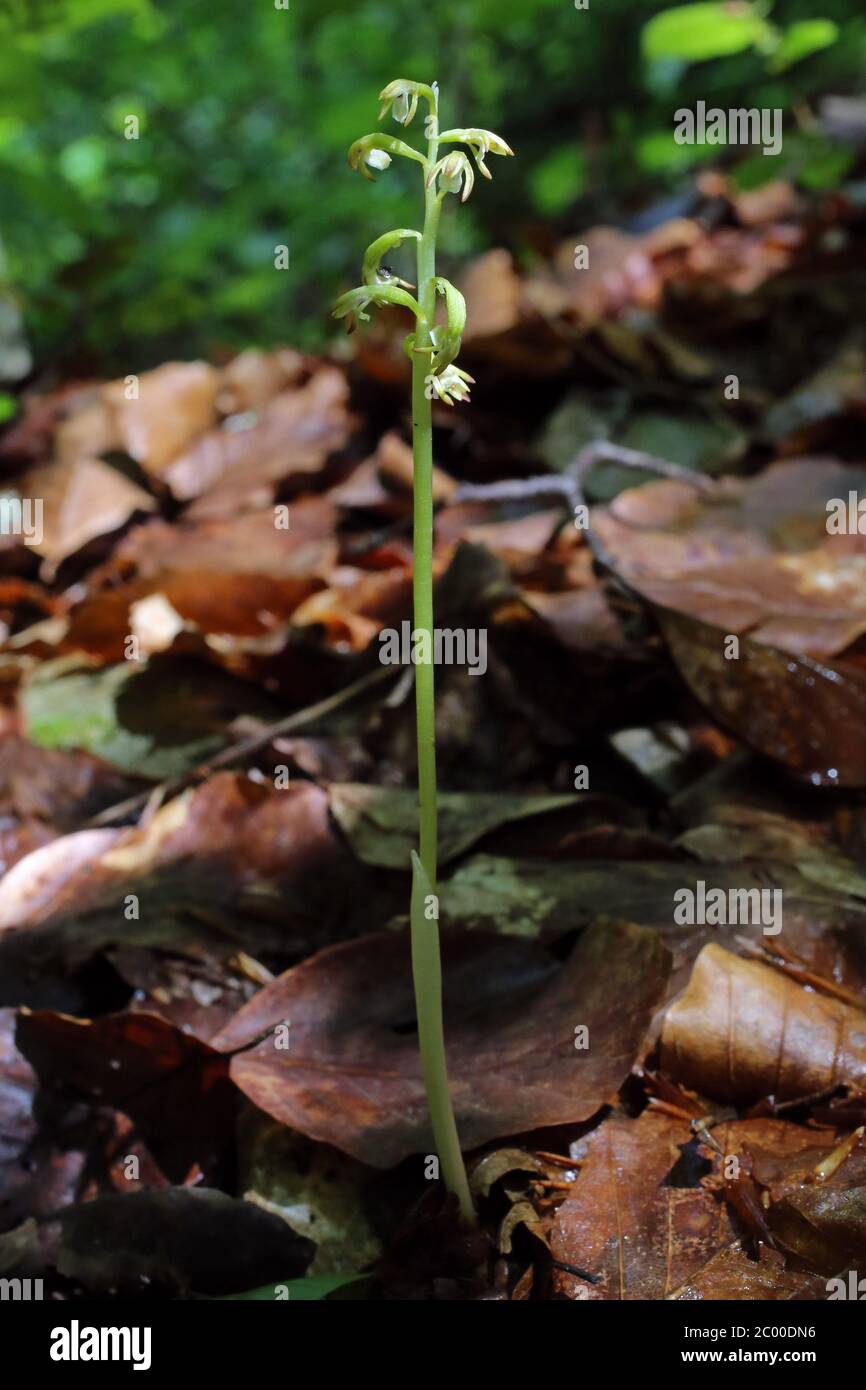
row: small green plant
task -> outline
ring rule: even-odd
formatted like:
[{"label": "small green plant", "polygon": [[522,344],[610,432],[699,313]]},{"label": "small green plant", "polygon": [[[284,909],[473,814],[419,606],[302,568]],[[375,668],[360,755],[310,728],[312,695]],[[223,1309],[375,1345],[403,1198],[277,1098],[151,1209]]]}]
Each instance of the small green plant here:
[{"label": "small green plant", "polygon": [[[412,407],[414,474],[413,546],[414,550],[413,596],[417,746],[420,817],[420,854],[412,854],[411,946],[419,1041],[425,1087],[442,1175],[448,1189],[456,1194],[464,1220],[475,1220],[448,1084],[441,999],[441,968],[436,887],[437,867],[437,812],[433,643],[433,592],[432,401],[435,397],[449,405],[467,400],[473,379],[456,364],[466,317],[465,299],[452,283],[435,273],[436,244],[442,204],[448,194],[459,194],[464,203],[473,189],[475,172],[466,152],[451,148],[440,158],[440,146],[467,145],[479,172],[488,179],[487,154],[512,155],[506,142],[490,131],[471,127],[439,131],[438,86],[397,79],[382,90],[380,120],[390,108],[394,121],[405,127],[411,123],[422,99],[429,106],[425,125],[426,155],[397,138],[378,131],[358,139],[349,150],[349,165],[369,179],[390,165],[395,154],[418,163],[423,175],[424,215],[423,231],[401,228],[385,233],[370,245],[363,260],[362,285],[343,294],[334,305],[334,317],[357,321],[369,320],[368,307],[396,304],[412,311],[416,327],[403,343],[412,365]],[[410,237],[417,242],[417,287],[402,280],[382,261],[385,255]],[[436,313],[440,297],[444,304],[444,323]]]}]

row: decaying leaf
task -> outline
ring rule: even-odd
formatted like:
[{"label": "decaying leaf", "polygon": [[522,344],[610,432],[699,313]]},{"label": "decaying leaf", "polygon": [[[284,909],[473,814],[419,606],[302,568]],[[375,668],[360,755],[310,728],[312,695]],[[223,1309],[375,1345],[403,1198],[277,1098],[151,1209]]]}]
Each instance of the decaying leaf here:
[{"label": "decaying leaf", "polygon": [[[563,966],[539,947],[479,934],[443,934],[445,1015],[450,1081],[461,1140],[466,1149],[503,1135],[587,1118],[615,1093],[638,1054],[651,1013],[663,990],[668,968],[667,954],[654,933],[626,924],[603,924],[588,930]],[[404,935],[383,934],[326,950],[267,985],[212,1042],[220,1050],[249,1049],[232,1057],[231,1074],[237,1085],[256,1105],[290,1127],[331,1144],[376,1167],[388,1168],[412,1153],[429,1152],[432,1141],[417,1051],[408,940]],[[278,1049],[275,1027],[290,1022],[291,1047]],[[589,1047],[578,1047],[576,1028],[588,1029]],[[359,976],[370,982],[363,992],[356,989]],[[617,1007],[627,997],[628,1012]],[[272,1035],[253,1045],[268,1029]]]},{"label": "decaying leaf", "polygon": [[107,1104],[131,1116],[150,1150],[169,1179],[182,1182],[196,1164],[203,1173],[212,1175],[225,1167],[226,1142],[234,1124],[236,1095],[228,1079],[227,1060],[205,1043],[153,1014],[126,1012],[90,1021],[47,1012],[34,1013],[24,1010],[17,1021],[16,1045],[47,1087],[67,1086],[98,1104]]},{"label": "decaying leaf", "polygon": [[687,1122],[647,1110],[637,1121],[612,1115],[577,1148],[582,1167],[571,1195],[558,1209],[551,1225],[550,1246],[556,1261],[584,1270],[593,1280],[557,1268],[554,1273],[554,1289],[563,1296],[575,1299],[607,1299],[666,1298],[732,1240],[730,1221],[725,1210],[698,1180],[702,1168],[693,1152],[693,1136]]},{"label": "decaying leaf", "polygon": [[[416,791],[357,784],[331,785],[329,792],[332,813],[348,839],[353,851],[362,862],[388,868],[408,869],[410,852],[417,843],[418,808]],[[443,794],[439,797],[439,863],[445,864],[492,831],[507,824],[558,810],[574,808],[576,799],[574,794],[530,797],[490,794]]]},{"label": "decaying leaf", "polygon": [[295,1233],[285,1221],[251,1203],[235,1200],[213,1189],[174,1188],[163,1191],[108,1196],[65,1210],[61,1216],[61,1238],[58,1267],[67,1277],[76,1279],[94,1293],[122,1290],[128,1295],[152,1284],[179,1293],[226,1294],[302,1274],[313,1254],[313,1243]]},{"label": "decaying leaf", "polygon": [[716,945],[707,945],[698,956],[687,991],[667,1010],[662,1033],[662,1066],[679,1081],[716,1099],[749,1103],[770,1095],[781,1100],[813,1095],[841,1082],[866,1086],[866,1014],[837,999],[809,991],[767,965],[741,959]]}]

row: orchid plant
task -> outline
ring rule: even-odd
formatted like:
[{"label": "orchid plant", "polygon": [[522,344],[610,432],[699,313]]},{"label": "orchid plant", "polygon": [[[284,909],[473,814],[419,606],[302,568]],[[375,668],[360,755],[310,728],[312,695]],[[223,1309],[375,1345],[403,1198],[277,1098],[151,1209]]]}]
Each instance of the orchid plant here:
[{"label": "orchid plant", "polygon": [[[445,1186],[456,1195],[463,1219],[474,1222],[474,1211],[460,1146],[448,1083],[441,998],[441,963],[438,927],[437,866],[437,812],[433,644],[433,589],[432,402],[434,397],[450,406],[468,399],[473,378],[456,364],[466,319],[464,296],[450,281],[436,274],[436,244],[442,205],[448,195],[458,195],[464,203],[474,187],[475,167],[485,179],[492,177],[485,161],[489,154],[508,155],[514,153],[500,136],[480,128],[439,129],[439,88],[398,78],[380,92],[380,121],[388,111],[403,128],[412,123],[421,101],[426,102],[426,155],[388,133],[376,132],[358,139],[349,149],[349,165],[370,180],[389,167],[394,156],[401,156],[421,166],[424,191],[424,230],[398,228],[377,238],[368,248],[363,260],[362,285],[343,294],[334,305],[333,316],[355,322],[368,320],[370,306],[400,305],[413,313],[416,325],[403,344],[412,365],[414,624],[428,658],[415,666],[416,716],[420,822],[419,854],[412,853],[411,943],[412,964],[422,1068],[435,1143]],[[417,242],[417,287],[397,277],[382,258],[409,238]],[[444,316],[437,311],[444,301]]]}]

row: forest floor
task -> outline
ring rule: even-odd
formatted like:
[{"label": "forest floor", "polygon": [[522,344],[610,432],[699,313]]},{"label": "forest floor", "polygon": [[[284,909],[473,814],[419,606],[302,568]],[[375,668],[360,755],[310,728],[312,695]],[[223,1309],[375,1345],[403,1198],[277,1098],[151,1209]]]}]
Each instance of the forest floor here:
[{"label": "forest floor", "polygon": [[325,360],[287,348],[34,388],[0,442],[8,520],[19,497],[20,533],[0,536],[0,861],[0,1276],[41,1276],[54,1296],[606,1299],[826,1299],[829,1281],[866,1261],[866,519],[863,421],[866,410],[866,217],[842,195],[806,201],[781,182],[744,194],[705,174],[691,212],[638,236],[600,227],[571,239],[526,276],[497,250],[466,268],[468,330],[461,362],[476,379],[471,406],[435,405],[436,625],[467,645],[436,668],[446,1042],[454,1103],[479,1215],[477,1231],[462,1229],[438,1182],[418,1060],[406,924],[417,823],[410,622],[412,476],[403,322],[387,315]]}]

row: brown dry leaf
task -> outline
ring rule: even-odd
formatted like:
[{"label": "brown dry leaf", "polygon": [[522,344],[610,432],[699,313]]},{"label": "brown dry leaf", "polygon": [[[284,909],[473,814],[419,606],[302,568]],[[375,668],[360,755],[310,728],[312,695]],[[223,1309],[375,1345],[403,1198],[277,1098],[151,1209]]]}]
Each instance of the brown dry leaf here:
[{"label": "brown dry leaf", "polygon": [[43,500],[43,538],[30,547],[48,561],[49,577],[60,563],[92,540],[117,530],[125,524],[134,513],[154,511],[154,499],[116,469],[96,458],[59,461],[34,469],[23,477],[19,485],[22,496]]},{"label": "brown dry leaf", "polygon": [[[132,631],[130,613],[134,606],[158,594],[180,620],[203,633],[229,637],[274,638],[277,650],[286,643],[285,624],[303,601],[324,587],[337,562],[336,509],[328,499],[311,497],[290,505],[288,530],[276,527],[273,508],[247,512],[222,520],[170,523],[159,519],[133,530],[118,546],[107,565],[91,580],[90,593],[70,611],[68,628],[60,649],[83,651],[105,658],[121,659],[125,636]],[[126,576],[126,582],[118,585],[117,574]]]},{"label": "brown dry leaf", "polygon": [[263,406],[255,422],[244,428],[223,427],[209,431],[182,453],[173,457],[163,476],[174,496],[181,500],[199,498],[205,493],[218,492],[218,502],[209,497],[207,509],[199,509],[195,514],[232,516],[239,503],[251,498],[266,502],[272,498],[275,482],[293,475],[318,472],[330,454],[342,448],[349,437],[348,385],[343,371],[328,365],[319,369],[305,385],[280,392]]},{"label": "brown dry leaf", "polygon": [[[479,934],[443,933],[444,992],[449,1074],[461,1143],[468,1150],[496,1137],[587,1118],[609,1099],[624,1080],[640,1050],[649,1017],[665,986],[669,956],[654,933],[622,922],[590,927],[563,966],[538,947]],[[250,1001],[212,1043],[225,1051],[251,1045],[268,1029],[272,1035],[232,1059],[231,1074],[241,1091],[275,1119],[375,1166],[387,1169],[413,1153],[431,1151],[432,1140],[415,1036],[411,1030],[414,1008],[408,937],[404,933],[375,935],[327,950],[282,975]],[[278,1050],[272,1029],[290,1020],[291,1048]],[[589,1027],[590,1049],[575,1049],[575,1027]],[[628,998],[628,1011],[616,1006]]]},{"label": "brown dry leaf", "polygon": [[676,278],[681,282],[692,281],[717,303],[722,287],[739,296],[751,295],[768,280],[789,268],[805,239],[802,227],[783,224],[774,224],[751,229],[721,227],[698,239],[687,251]]},{"label": "brown dry leaf", "polygon": [[[87,830],[56,840],[21,860],[0,882],[0,952],[6,973],[13,974],[13,966],[30,974],[36,962],[62,962],[67,969],[111,943],[162,945],[176,951],[200,952],[204,945],[225,955],[242,945],[254,952],[261,947],[288,953],[310,948],[346,925],[367,900],[358,891],[363,872],[340,844],[329,822],[327,794],[308,782],[278,792],[242,776],[224,772],[163,806],[143,828]],[[140,917],[130,919],[124,909],[130,892],[139,898]]]},{"label": "brown dry leaf", "polygon": [[812,1095],[841,1082],[866,1087],[866,1014],[837,999],[810,992],[768,965],[741,959],[713,943],[703,948],[694,966],[689,987],[666,1013],[661,1038],[663,1069],[686,1086],[720,1100],[747,1104],[769,1096],[782,1100]]},{"label": "brown dry leaf", "polygon": [[135,1012],[118,1013],[91,1021],[56,1013],[21,1011],[17,1022],[16,1045],[46,1087],[69,1087],[98,1105],[109,1105],[129,1115],[168,1179],[182,1183],[196,1164],[206,1174],[226,1173],[236,1115],[236,1093],[228,1078],[228,1060],[199,1039],[154,1014]]},{"label": "brown dry leaf", "polygon": [[100,387],[98,383],[72,380],[48,392],[25,395],[23,402],[23,414],[6,429],[0,438],[0,458],[36,461],[48,458],[51,454],[53,438],[60,422],[88,406],[93,400]]},{"label": "brown dry leaf", "polygon": [[521,315],[522,283],[515,271],[512,257],[506,249],[495,248],[473,260],[461,277],[460,287],[467,304],[467,322],[463,340],[468,343],[474,339],[492,337],[508,332],[519,323]]},{"label": "brown dry leaf", "polygon": [[133,792],[134,784],[108,765],[82,751],[45,749],[16,736],[0,737],[0,873],[4,873],[21,858]]},{"label": "brown dry leaf", "polygon": [[[663,275],[656,263],[661,256],[690,247],[704,235],[698,224],[688,219],[673,219],[661,227],[643,235],[634,235],[609,226],[599,226],[575,234],[560,245],[554,257],[553,266],[562,298],[558,311],[573,313],[583,324],[592,324],[632,304],[651,309],[658,308],[661,298]],[[585,264],[575,265],[576,253],[581,246],[587,249]]]},{"label": "brown dry leaf", "polygon": [[593,526],[618,574],[652,603],[712,625],[725,633],[748,634],[753,640],[795,655],[826,659],[839,654],[866,630],[866,536],[827,534],[827,502],[866,485],[866,474],[828,459],[801,459],[775,464],[752,480],[722,479],[705,500],[686,483],[663,481],[621,493],[611,505],[593,511]]},{"label": "brown dry leaf", "polygon": [[[863,475],[831,460],[803,459],[775,465],[753,480],[723,479],[704,500],[685,483],[667,481],[624,492],[610,507],[595,509],[593,521],[607,558],[620,576],[655,606],[673,657],[691,688],[712,714],[749,744],[818,783],[860,785],[866,782],[866,748],[858,734],[858,713],[866,716],[866,681],[857,665],[843,654],[866,630],[866,537],[827,534],[827,500],[844,497]],[[739,659],[728,659],[727,637],[739,638]]]},{"label": "brown dry leaf", "polygon": [[554,1291],[567,1298],[596,1300],[663,1299],[698,1272],[709,1259],[734,1238],[727,1212],[692,1172],[676,1182],[673,1175],[685,1167],[686,1151],[693,1140],[688,1122],[647,1110],[636,1120],[614,1114],[576,1147],[581,1169],[571,1195],[555,1212],[550,1235],[550,1248],[555,1260],[581,1268],[598,1280],[594,1283],[562,1270],[553,1271]]},{"label": "brown dry leaf", "polygon": [[[414,482],[414,458],[412,448],[401,436],[392,431],[384,435],[378,445],[376,456],[380,476],[389,485],[411,496]],[[457,482],[434,464],[432,471],[432,494],[434,503],[446,502],[457,490]]]},{"label": "brown dry leaf", "polygon": [[171,461],[198,436],[208,429],[215,419],[215,406],[220,374],[204,361],[165,363],[152,371],[144,373],[137,379],[137,394],[131,400],[128,382],[124,379],[109,383],[103,389],[103,398],[113,413],[118,434],[127,453],[150,474],[162,477]]},{"label": "brown dry leaf", "polygon": [[258,349],[249,349],[238,354],[220,373],[219,390],[216,403],[220,413],[227,416],[260,409],[283,389],[297,383],[304,373],[304,359],[297,351],[287,348],[268,353]]},{"label": "brown dry leaf", "polygon": [[789,181],[784,179],[773,179],[753,189],[745,190],[729,189],[728,196],[742,226],[751,227],[782,221],[792,221],[797,219],[803,211],[803,200]]}]

